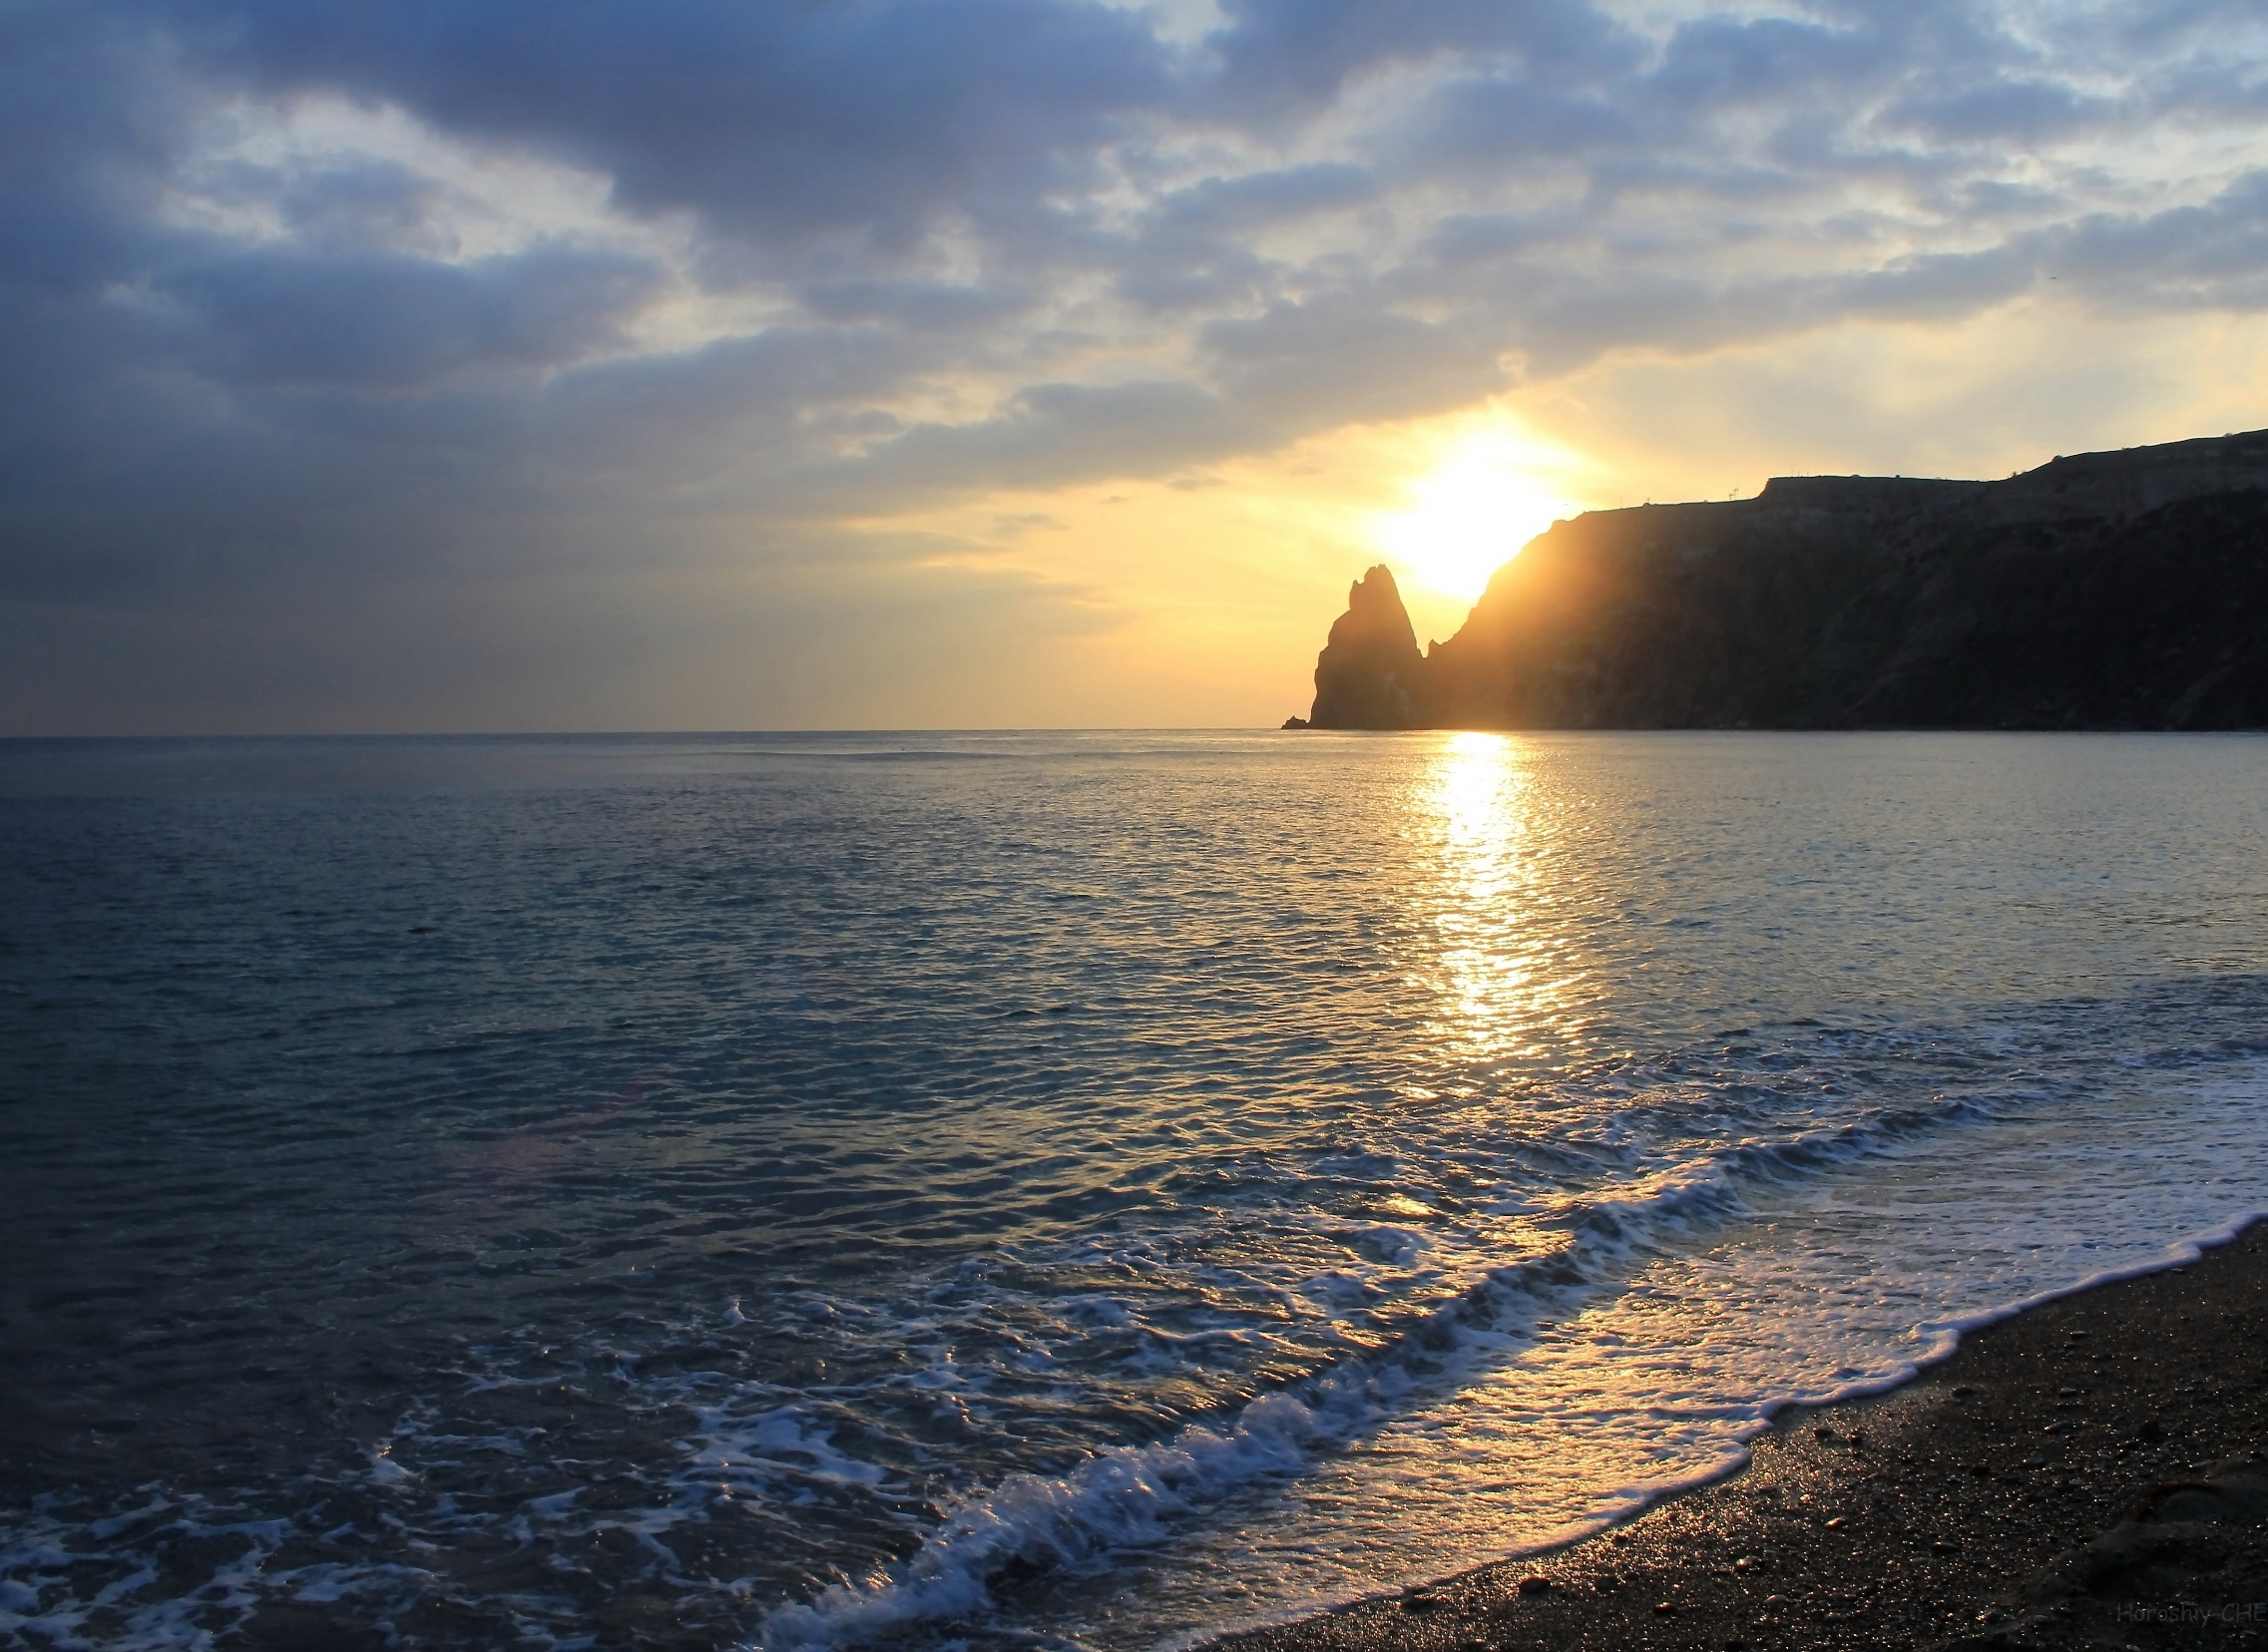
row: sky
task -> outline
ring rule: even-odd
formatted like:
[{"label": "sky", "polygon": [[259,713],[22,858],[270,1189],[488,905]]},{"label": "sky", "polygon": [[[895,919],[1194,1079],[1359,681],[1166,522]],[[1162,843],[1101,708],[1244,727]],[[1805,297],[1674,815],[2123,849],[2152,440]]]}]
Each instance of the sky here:
[{"label": "sky", "polygon": [[1558,516],[1632,503],[1751,495],[1772,474],[2007,475],[2057,455],[2268,426],[2268,9],[2258,1],[1166,0],[0,0],[0,734],[1266,725],[1306,708],[1321,635],[1368,564],[1395,568],[1422,637],[1450,635],[1487,573]]}]

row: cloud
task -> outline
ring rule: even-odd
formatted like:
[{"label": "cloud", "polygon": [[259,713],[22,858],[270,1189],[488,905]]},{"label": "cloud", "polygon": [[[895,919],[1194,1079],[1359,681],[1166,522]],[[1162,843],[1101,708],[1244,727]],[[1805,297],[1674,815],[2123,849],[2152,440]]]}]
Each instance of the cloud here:
[{"label": "cloud", "polygon": [[2190,307],[2268,310],[2268,168],[2245,175],[2208,203],[2147,214],[2092,214],[2035,238],[2043,262],[2099,300],[2122,308],[2154,311]]},{"label": "cloud", "polygon": [[205,374],[226,385],[357,384],[386,389],[417,385],[475,368],[557,365],[619,340],[619,325],[651,290],[659,274],[650,264],[616,254],[561,247],[458,265],[387,253],[325,254],[266,248],[186,258],[155,273],[151,298],[177,312],[188,350]]},{"label": "cloud", "polygon": [[1935,137],[1966,143],[1989,141],[2034,143],[2104,125],[2114,118],[2117,106],[2113,101],[2088,96],[2069,86],[2041,80],[1998,80],[1952,93],[1924,93],[1906,97],[1885,113],[1889,123],[1917,128]]},{"label": "cloud", "polygon": [[1219,376],[1241,405],[1283,438],[1310,431],[1318,408],[1332,409],[1321,429],[1343,421],[1392,419],[1479,399],[1508,382],[1487,337],[1466,326],[1433,321],[1399,311],[1372,294],[1344,291],[1300,303],[1278,303],[1258,316],[1213,322],[1203,334],[1221,368]]},{"label": "cloud", "polygon": [[1638,111],[1591,88],[1569,89],[1525,79],[1486,77],[1453,81],[1439,90],[1431,101],[1430,119],[1416,146],[1437,161],[1493,164],[1563,160],[1568,157],[1628,154],[1644,141],[1644,123]]},{"label": "cloud", "polygon": [[1876,92],[1911,64],[1873,16],[1842,28],[1810,19],[1767,16],[1759,18],[1701,18],[1679,25],[1666,44],[1659,61],[1645,78],[1648,89],[1668,108],[1689,112],[1751,108]]},{"label": "cloud", "polygon": [[[102,7],[29,0],[0,14],[0,650],[54,613],[129,615],[150,648],[167,616],[304,614],[346,655],[377,661],[452,588],[497,631],[568,584],[653,615],[728,573],[872,620],[880,567],[943,606],[1003,589],[921,534],[878,527],[986,494],[1181,476],[1358,422],[1423,417],[1622,356],[1693,356],[1865,323],[1941,328],[2051,291],[2100,323],[2268,307],[2268,28],[2243,0],[2108,0],[2047,14],[2015,0],[1647,8],[1550,0],[1221,0],[1205,27],[1090,0],[840,0],[729,6],[702,0],[126,0]],[[516,716],[561,686],[557,650],[495,645],[503,665],[428,670]],[[324,650],[296,639],[242,679],[286,684]],[[47,716],[20,674],[0,724]],[[473,651],[477,627],[438,627],[431,649]],[[779,632],[783,660],[824,625]]]},{"label": "cloud", "polygon": [[1170,230],[1224,234],[1249,231],[1261,225],[1375,199],[1379,183],[1370,170],[1345,162],[1325,162],[1228,178],[1213,177],[1163,195],[1152,209],[1153,221]]},{"label": "cloud", "polygon": [[216,0],[162,10],[206,71],[283,96],[325,90],[397,104],[442,130],[486,141],[541,147],[609,177],[618,204],[636,213],[690,207],[712,225],[785,236],[851,226],[898,245],[969,193],[1057,184],[1130,113],[1153,106],[1166,88],[1166,52],[1132,13],[1040,0],[869,0],[855,4],[717,6],[704,0],[651,0],[637,7],[594,0],[416,0],[376,7],[353,0]]},{"label": "cloud", "polygon": [[1223,0],[1224,26],[1208,41],[1219,68],[1209,93],[1222,105],[1249,115],[1276,115],[1329,102],[1353,81],[1392,67],[1459,52],[1514,58],[1535,69],[1601,72],[1630,67],[1642,53],[1640,42],[1596,7],[1558,0]]},{"label": "cloud", "polygon": [[1379,183],[1367,168],[1337,161],[1228,177],[1209,177],[1163,194],[1152,204],[1114,257],[1117,294],[1146,310],[1195,314],[1251,304],[1274,292],[1285,270],[1283,260],[1263,255],[1253,244],[1257,235],[1324,213],[1354,208],[1378,199]]},{"label": "cloud", "polygon": [[878,447],[870,457],[836,466],[836,493],[846,510],[859,498],[945,497],[972,489],[1027,488],[1134,474],[1159,474],[1237,446],[1246,435],[1221,397],[1185,381],[1149,380],[1104,385],[1046,383],[1025,387],[990,419],[954,424],[922,423]]}]

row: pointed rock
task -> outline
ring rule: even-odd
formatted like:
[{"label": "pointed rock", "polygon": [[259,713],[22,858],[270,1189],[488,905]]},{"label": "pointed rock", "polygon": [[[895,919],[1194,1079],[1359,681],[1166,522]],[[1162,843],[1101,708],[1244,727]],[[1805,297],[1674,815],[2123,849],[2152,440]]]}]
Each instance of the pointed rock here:
[{"label": "pointed rock", "polygon": [[1424,661],[1391,572],[1379,564],[1350,588],[1348,610],[1332,626],[1315,671],[1316,695],[1309,721],[1314,728],[1397,729],[1428,726]]}]

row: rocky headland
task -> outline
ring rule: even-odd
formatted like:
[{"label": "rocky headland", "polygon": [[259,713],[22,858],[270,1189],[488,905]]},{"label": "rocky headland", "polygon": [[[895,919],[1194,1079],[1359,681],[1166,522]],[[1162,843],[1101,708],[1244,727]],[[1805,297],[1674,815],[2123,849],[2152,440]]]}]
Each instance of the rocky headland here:
[{"label": "rocky headland", "polygon": [[1755,499],[1601,510],[1557,524],[1500,569],[1456,635],[1420,651],[1390,572],[1375,567],[1357,584],[1318,660],[1311,726],[1326,728],[1866,728],[2222,729],[2268,727],[2268,430],[2065,458],[2000,482],[1860,477],[1775,477]]}]

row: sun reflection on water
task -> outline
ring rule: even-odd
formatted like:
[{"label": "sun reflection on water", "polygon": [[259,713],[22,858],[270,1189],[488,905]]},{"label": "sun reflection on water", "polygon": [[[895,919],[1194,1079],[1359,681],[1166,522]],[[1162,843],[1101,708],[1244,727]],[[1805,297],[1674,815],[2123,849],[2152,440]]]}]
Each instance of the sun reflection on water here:
[{"label": "sun reflection on water", "polygon": [[1422,981],[1440,1005],[1437,1033],[1453,1060],[1539,1057],[1564,1041],[1580,991],[1580,973],[1554,912],[1565,894],[1553,881],[1556,839],[1533,743],[1512,735],[1461,731],[1444,737],[1434,760],[1419,778],[1413,813],[1432,822],[1438,841],[1434,921],[1440,945]]}]

